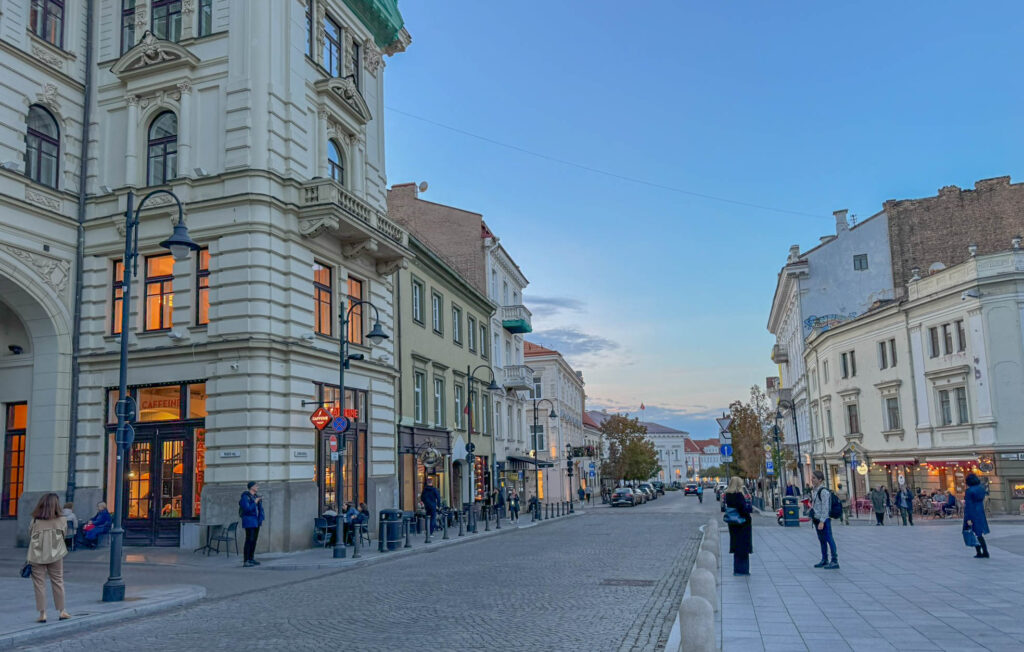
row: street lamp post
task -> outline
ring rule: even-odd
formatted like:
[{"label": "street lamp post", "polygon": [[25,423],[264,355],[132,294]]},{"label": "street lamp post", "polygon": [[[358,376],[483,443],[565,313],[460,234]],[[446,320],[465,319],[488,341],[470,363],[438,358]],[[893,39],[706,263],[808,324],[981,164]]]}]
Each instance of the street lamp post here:
[{"label": "street lamp post", "polygon": [[535,496],[536,500],[533,521],[539,520],[539,517],[541,508],[540,504],[539,479],[539,455],[540,451],[538,445],[538,408],[540,403],[547,402],[550,407],[549,418],[552,419],[557,418],[557,414],[554,409],[554,404],[548,399],[544,398],[538,399],[534,396],[533,401],[533,419],[534,423],[533,434],[534,461],[535,469]]},{"label": "street lamp post", "polygon": [[466,447],[466,461],[469,467],[469,513],[467,521],[467,531],[476,532],[474,508],[475,499],[475,446],[472,442],[474,405],[473,398],[473,384],[476,379],[474,375],[479,369],[487,369],[491,377],[490,383],[486,389],[492,392],[497,391],[501,388],[496,384],[494,369],[486,364],[482,364],[472,369],[467,364],[467,373],[468,409],[469,413],[468,424],[468,437]]},{"label": "street lamp post", "polygon": [[175,260],[187,260],[192,251],[200,249],[191,239],[183,218],[183,206],[178,197],[170,190],[158,189],[150,192],[143,197],[138,206],[134,207],[134,192],[128,191],[125,218],[125,247],[123,263],[119,375],[119,399],[116,405],[118,423],[115,437],[116,449],[116,465],[115,492],[109,568],[109,576],[103,587],[102,598],[104,602],[124,601],[125,585],[122,575],[124,487],[125,456],[134,439],[134,431],[130,422],[134,420],[137,411],[127,395],[127,364],[131,306],[131,279],[137,275],[139,214],[147,200],[157,194],[167,194],[177,203],[178,219],[169,238],[161,242],[160,246],[170,250]]},{"label": "street lamp post", "polygon": [[774,470],[775,480],[778,491],[778,506],[781,508],[783,491],[782,484],[783,463],[781,451],[781,442],[780,438],[781,430],[780,424],[782,421],[781,411],[777,411],[774,427],[775,459],[778,467]]},{"label": "street lamp post", "polygon": [[567,459],[567,479],[570,513],[574,513],[573,504],[572,486],[573,468],[573,460],[571,443],[566,443]]},{"label": "street lamp post", "polygon": [[[374,310],[375,321],[367,337],[374,345],[378,345],[389,337],[382,328],[379,319],[379,309],[371,302],[366,300],[352,299],[347,307],[345,298],[341,296],[339,304],[339,320],[341,331],[339,335],[339,416],[344,415],[345,403],[345,372],[351,360],[363,360],[363,353],[349,353],[349,344],[348,329],[352,310],[359,306],[367,305]],[[339,515],[343,514],[343,474],[347,435],[343,432],[339,436],[335,475],[335,496]],[[346,552],[343,532],[344,527],[335,530],[335,544],[333,548],[333,558],[346,558]],[[359,558],[359,532],[353,532],[353,558]]]},{"label": "street lamp post", "polygon": [[781,420],[781,408],[786,407],[791,411],[794,428],[794,433],[796,441],[797,463],[800,480],[800,487],[801,495],[806,485],[805,482],[803,458],[801,451],[797,417],[794,403],[790,401],[780,401],[777,413],[777,420]]}]

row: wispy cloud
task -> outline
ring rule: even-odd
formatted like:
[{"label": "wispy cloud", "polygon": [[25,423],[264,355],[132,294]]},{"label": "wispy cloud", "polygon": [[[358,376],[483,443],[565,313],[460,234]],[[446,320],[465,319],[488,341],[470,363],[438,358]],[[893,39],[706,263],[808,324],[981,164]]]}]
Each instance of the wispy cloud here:
[{"label": "wispy cloud", "polygon": [[619,344],[610,339],[584,332],[578,328],[568,327],[536,331],[529,337],[530,341],[558,351],[568,358],[612,351],[619,348]]},{"label": "wispy cloud", "polygon": [[539,315],[547,316],[563,312],[583,312],[586,304],[581,300],[569,297],[555,296],[531,296],[525,299],[525,303],[531,310]]},{"label": "wispy cloud", "polygon": [[688,432],[694,439],[717,438],[718,426],[713,420],[722,413],[722,409],[712,409],[702,405],[692,405],[688,406],[645,404],[645,410],[641,412],[639,408],[639,401],[628,404],[620,400],[588,397],[588,409],[605,410],[611,413],[626,413],[633,417],[639,417],[648,422],[653,422]]}]

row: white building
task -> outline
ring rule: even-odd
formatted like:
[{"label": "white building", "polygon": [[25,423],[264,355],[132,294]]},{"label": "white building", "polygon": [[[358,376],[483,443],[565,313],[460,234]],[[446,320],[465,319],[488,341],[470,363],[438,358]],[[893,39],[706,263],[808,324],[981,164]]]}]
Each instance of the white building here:
[{"label": "white building", "polygon": [[[585,398],[584,384],[582,373],[574,370],[559,352],[525,341],[524,346],[525,358],[534,374],[533,398],[550,400],[556,417],[550,418],[551,410],[546,403],[539,403],[537,409],[537,429],[533,428],[534,410],[532,400],[528,405],[527,416],[531,434],[531,448],[536,451],[539,459],[553,464],[550,468],[541,471],[541,497],[547,501],[569,500],[580,485],[580,474],[589,460],[583,457],[573,457],[571,464],[573,472],[571,488],[568,477],[568,448],[576,449],[584,446],[583,421],[582,416]],[[534,487],[526,486],[528,495],[532,495]]]},{"label": "white building", "polygon": [[[71,492],[84,511],[101,498],[114,503],[114,407],[117,382],[125,218],[129,191],[138,203],[152,189],[170,190],[181,200],[191,238],[204,249],[187,260],[174,262],[160,245],[178,214],[170,195],[153,196],[140,212],[138,275],[132,282],[129,384],[139,407],[134,442],[127,456],[126,509],[128,542],[174,546],[183,523],[235,519],[239,494],[247,480],[259,480],[269,514],[260,548],[306,548],[313,516],[337,498],[335,472],[323,437],[308,423],[317,403],[333,404],[338,396],[339,309],[345,296],[370,300],[375,305],[353,310],[348,335],[364,360],[353,361],[346,375],[346,407],[359,412],[346,449],[343,498],[367,502],[372,512],[395,504],[395,385],[398,373],[391,340],[372,348],[364,336],[375,321],[394,334],[392,274],[408,257],[406,232],[385,217],[383,55],[402,51],[410,41],[394,0],[134,2],[128,9],[116,0],[96,0],[93,25],[87,24],[84,2],[45,3],[52,13],[30,11],[30,0],[8,0],[0,17],[0,41],[8,99],[0,110],[5,133],[0,140],[0,249],[0,271],[7,337],[28,343],[13,367],[0,362],[0,402],[28,410],[4,445],[25,443],[24,468],[5,465],[4,480],[24,477],[16,505],[22,532],[27,525],[26,512],[41,491]],[[82,134],[83,108],[89,113],[89,135]],[[72,375],[76,329],[78,374]]]},{"label": "white building", "polygon": [[889,302],[808,339],[803,359],[811,371],[808,393],[813,426],[811,453],[815,467],[827,472],[831,485],[861,498],[868,487],[883,484],[895,489],[903,482],[915,488],[952,490],[962,498],[966,472],[976,472],[990,485],[991,511],[1017,513],[1024,502],[1024,408],[1018,397],[1024,392],[1024,334],[1021,327],[1024,298],[1024,254],[1019,249],[975,258],[907,284],[906,301]]},{"label": "white building", "polygon": [[796,454],[797,433],[802,454],[809,441],[810,417],[807,395],[808,375],[804,363],[804,340],[813,333],[825,331],[866,312],[876,302],[893,299],[892,267],[888,233],[888,218],[883,211],[852,227],[848,225],[847,210],[835,211],[836,235],[823,236],[819,245],[801,254],[798,244],[790,247],[786,265],[780,270],[767,328],[777,338],[771,354],[772,361],[779,365],[781,386],[773,398],[780,402],[783,412],[784,441]]}]

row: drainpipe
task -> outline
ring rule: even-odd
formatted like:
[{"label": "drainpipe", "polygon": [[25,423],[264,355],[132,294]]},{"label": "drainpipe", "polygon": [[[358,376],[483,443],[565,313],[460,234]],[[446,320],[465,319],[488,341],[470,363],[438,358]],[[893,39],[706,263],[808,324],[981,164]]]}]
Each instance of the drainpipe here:
[{"label": "drainpipe", "polygon": [[80,344],[82,313],[83,271],[84,261],[86,205],[87,195],[88,153],[93,87],[93,68],[94,0],[86,0],[86,39],[84,95],[81,138],[79,182],[77,210],[77,232],[72,349],[71,393],[70,400],[67,482],[65,496],[67,502],[73,501],[76,487],[76,468],[80,374]]}]

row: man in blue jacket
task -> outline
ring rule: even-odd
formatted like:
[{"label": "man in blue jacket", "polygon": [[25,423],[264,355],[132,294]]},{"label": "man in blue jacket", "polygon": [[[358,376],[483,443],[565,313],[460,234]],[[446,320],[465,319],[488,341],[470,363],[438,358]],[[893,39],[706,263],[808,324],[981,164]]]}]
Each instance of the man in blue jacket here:
[{"label": "man in blue jacket", "polygon": [[433,533],[436,529],[436,515],[441,502],[440,494],[437,488],[433,486],[433,479],[427,476],[425,485],[421,493],[420,498],[429,517],[429,524],[430,532]]},{"label": "man in blue jacket", "polygon": [[242,519],[242,525],[246,534],[244,546],[244,558],[243,567],[249,567],[259,565],[258,561],[254,560],[254,553],[261,525],[265,518],[264,509],[262,505],[262,497],[258,493],[259,485],[254,481],[249,481],[247,485],[247,490],[241,494],[239,502],[239,514]]}]

